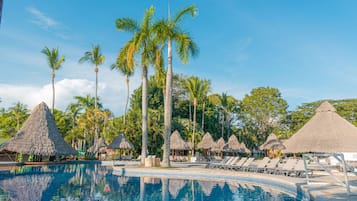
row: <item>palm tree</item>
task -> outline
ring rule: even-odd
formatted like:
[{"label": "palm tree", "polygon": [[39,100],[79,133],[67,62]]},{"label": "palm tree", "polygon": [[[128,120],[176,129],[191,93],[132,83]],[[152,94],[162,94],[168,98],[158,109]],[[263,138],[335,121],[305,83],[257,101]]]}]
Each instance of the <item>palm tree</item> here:
[{"label": "palm tree", "polygon": [[51,76],[52,80],[52,89],[53,93],[52,104],[52,113],[54,113],[55,95],[55,87],[54,85],[55,71],[59,69],[64,61],[65,61],[65,57],[63,55],[60,57],[59,58],[58,48],[53,48],[52,51],[47,47],[46,47],[40,52],[47,56],[47,58],[49,65],[52,70]]},{"label": "palm tree", "polygon": [[203,80],[202,95],[202,103],[203,101],[202,106],[202,124],[201,128],[203,133],[204,131],[204,120],[205,108],[207,96],[208,93],[211,92],[211,85],[210,87],[211,83],[210,80]]},{"label": "palm tree", "polygon": [[[70,103],[67,107],[66,110],[66,114],[70,117],[72,126],[71,127],[72,132],[73,132],[76,126],[77,119],[80,113],[80,109],[79,105],[74,103]],[[72,138],[71,141],[72,147],[75,147],[75,135],[73,135],[75,133],[72,133]]]},{"label": "palm tree", "polygon": [[[85,52],[84,56],[81,59],[80,57],[79,63],[89,62],[95,65],[95,69],[94,69],[96,76],[95,95],[95,109],[97,109],[97,100],[98,82],[98,73],[99,69],[98,66],[104,63],[105,59],[105,56],[101,54],[100,47],[99,45],[95,45],[92,50]],[[96,125],[95,132],[94,143],[97,143],[98,137],[98,132],[97,123]],[[96,122],[96,117],[95,120]]]},{"label": "palm tree", "polygon": [[193,131],[192,140],[192,155],[194,155],[194,144],[195,140],[196,122],[196,116],[197,104],[197,100],[202,97],[202,94],[204,85],[202,80],[201,80],[197,77],[193,76],[185,80],[185,82],[184,86],[187,91],[189,94],[190,101],[194,102],[193,103],[194,108],[193,117],[193,126],[192,133]]},{"label": "palm tree", "polygon": [[125,76],[125,79],[127,87],[127,91],[126,102],[124,112],[124,121],[123,119],[124,127],[126,124],[126,116],[129,99],[129,91],[130,93],[129,84],[129,77],[131,77],[134,73],[134,68],[129,66],[128,63],[127,57],[128,55],[128,50],[130,46],[131,43],[129,43],[121,49],[118,55],[118,57],[116,63],[111,66],[111,70],[118,69],[121,74]]},{"label": "palm tree", "polygon": [[18,102],[13,105],[15,106],[10,107],[8,110],[8,112],[12,115],[13,115],[16,120],[16,131],[18,131],[20,130],[20,126],[21,122],[22,121],[26,118],[29,111],[27,107],[28,106],[19,102]]},{"label": "palm tree", "polygon": [[134,20],[129,18],[120,18],[116,20],[116,26],[118,30],[123,31],[130,32],[134,34],[133,38],[123,47],[128,47],[126,58],[127,64],[129,68],[134,68],[134,58],[135,54],[140,54],[142,70],[142,144],[141,163],[143,163],[147,155],[148,131],[148,69],[150,64],[162,65],[161,53],[157,45],[153,40],[153,34],[152,17],[154,13],[154,8],[152,5],[150,9],[146,10],[142,21],[140,25]]},{"label": "palm tree", "polygon": [[165,126],[164,137],[164,147],[163,160],[162,164],[166,167],[170,166],[169,155],[170,157],[170,137],[171,131],[172,109],[172,78],[173,74],[172,63],[172,46],[173,42],[176,42],[176,52],[180,59],[184,64],[188,62],[190,56],[194,56],[197,55],[198,51],[196,44],[193,41],[189,34],[183,31],[180,26],[180,22],[185,15],[191,15],[193,18],[195,15],[197,10],[195,6],[190,6],[183,9],[179,12],[171,19],[170,13],[167,20],[161,20],[156,23],[154,27],[156,35],[157,40],[165,44],[167,43],[168,53],[168,66],[166,74],[166,83],[164,99],[164,122]]}]

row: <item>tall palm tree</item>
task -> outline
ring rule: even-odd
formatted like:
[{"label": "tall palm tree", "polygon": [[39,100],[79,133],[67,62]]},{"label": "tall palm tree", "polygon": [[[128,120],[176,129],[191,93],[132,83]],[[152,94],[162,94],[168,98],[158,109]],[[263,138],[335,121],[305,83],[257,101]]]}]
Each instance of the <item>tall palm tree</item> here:
[{"label": "tall palm tree", "polygon": [[127,57],[128,55],[128,51],[131,43],[127,43],[127,45],[122,48],[119,53],[117,59],[116,63],[111,66],[111,70],[118,69],[121,74],[125,76],[125,80],[127,87],[127,91],[126,102],[124,110],[124,120],[123,122],[125,127],[126,123],[126,116],[129,99],[129,91],[130,93],[129,84],[129,77],[131,77],[134,73],[134,68],[129,66],[128,63]]},{"label": "tall palm tree", "polygon": [[204,85],[202,80],[201,80],[197,77],[193,76],[185,80],[185,84],[184,86],[187,91],[189,94],[190,101],[194,102],[193,103],[194,108],[193,115],[193,126],[192,133],[193,131],[192,140],[192,155],[194,155],[194,145],[195,139],[196,123],[196,119],[197,103],[198,99],[202,97],[202,94]]},{"label": "tall palm tree", "polygon": [[[99,45],[95,45],[92,50],[85,52],[84,56],[80,58],[79,63],[89,62],[93,64],[94,64],[95,68],[94,70],[96,75],[95,95],[95,109],[97,109],[97,100],[98,82],[98,73],[99,69],[98,66],[104,63],[105,59],[105,56],[101,54],[100,46]],[[97,123],[96,124],[94,142],[95,143],[97,143],[98,137],[98,128]],[[95,120],[96,122],[96,117],[95,116]]]},{"label": "tall palm tree", "polygon": [[52,102],[52,113],[54,113],[55,95],[55,87],[54,85],[55,71],[59,69],[64,61],[65,61],[65,57],[63,55],[59,57],[58,48],[53,48],[51,51],[48,47],[44,47],[46,48],[42,49],[41,53],[45,54],[47,57],[48,63],[50,67],[52,70],[51,76],[52,80],[52,89],[53,93]]},{"label": "tall palm tree", "polygon": [[190,6],[183,9],[176,14],[172,19],[170,13],[167,20],[164,19],[157,22],[154,26],[155,31],[157,40],[167,45],[168,53],[168,65],[166,75],[166,82],[164,104],[164,122],[165,126],[164,137],[164,149],[163,160],[162,164],[166,167],[170,166],[169,155],[170,157],[170,137],[171,131],[172,109],[172,78],[173,74],[172,63],[172,46],[174,41],[176,44],[176,53],[184,64],[188,62],[190,56],[195,56],[198,52],[197,46],[192,39],[189,34],[183,31],[180,26],[180,22],[185,15],[191,15],[193,18],[195,15],[197,10],[195,6]]},{"label": "tall palm tree", "polygon": [[139,54],[141,59],[140,63],[142,67],[142,144],[141,163],[143,163],[147,155],[148,131],[148,69],[150,64],[162,65],[161,53],[157,45],[153,39],[153,34],[152,17],[154,13],[154,7],[151,5],[150,9],[146,10],[142,21],[140,25],[134,20],[129,18],[120,18],[116,20],[116,26],[118,30],[123,31],[129,32],[134,34],[133,38],[124,46],[128,46],[127,57],[126,57],[128,68],[134,68],[134,58],[135,54]]},{"label": "tall palm tree", "polygon": [[203,133],[204,131],[204,120],[205,108],[207,96],[208,93],[211,92],[211,84],[210,80],[203,80],[202,94],[202,123],[201,128]]}]

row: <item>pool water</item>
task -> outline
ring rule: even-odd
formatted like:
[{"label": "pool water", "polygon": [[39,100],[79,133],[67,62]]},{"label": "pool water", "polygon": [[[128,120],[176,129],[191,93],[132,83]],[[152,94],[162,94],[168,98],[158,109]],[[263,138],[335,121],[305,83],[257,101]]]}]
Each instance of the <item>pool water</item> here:
[{"label": "pool water", "polygon": [[10,171],[0,171],[0,201],[10,200],[19,201],[46,201],[50,200],[57,201],[80,201],[78,200],[102,201],[120,200],[127,201],[157,201],[162,200],[167,201],[172,200],[227,201],[259,200],[274,201],[292,201],[297,199],[290,195],[272,188],[262,187],[246,183],[235,181],[223,182],[225,181],[200,181],[185,179],[151,178],[153,177],[130,177],[113,175],[110,169],[98,164],[90,163],[88,164],[75,164],[43,166],[22,166]]}]

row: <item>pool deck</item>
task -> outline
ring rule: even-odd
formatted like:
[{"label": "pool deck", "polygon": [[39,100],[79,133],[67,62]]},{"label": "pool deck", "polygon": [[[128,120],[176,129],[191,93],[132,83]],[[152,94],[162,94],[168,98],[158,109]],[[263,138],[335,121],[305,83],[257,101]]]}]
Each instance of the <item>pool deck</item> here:
[{"label": "pool deck", "polygon": [[[236,180],[253,183],[262,184],[268,186],[272,186],[298,194],[299,192],[305,194],[312,200],[320,201],[347,200],[357,200],[357,188],[351,188],[351,195],[347,195],[345,187],[333,184],[332,178],[325,174],[320,172],[313,175],[312,181],[317,182],[324,182],[327,184],[313,184],[307,185],[305,178],[299,178],[277,175],[237,171],[218,169],[213,169],[205,168],[206,164],[188,163],[172,163],[172,167],[168,168],[162,168],[158,167],[148,168],[138,166],[138,162],[129,162],[131,163],[122,162],[117,164],[117,166],[112,166],[116,175],[138,176],[139,175],[157,177],[183,178],[194,179],[200,179],[222,181]],[[357,186],[357,176],[353,174],[348,174],[349,180],[352,185]],[[343,174],[338,174],[339,179],[343,180]]]}]

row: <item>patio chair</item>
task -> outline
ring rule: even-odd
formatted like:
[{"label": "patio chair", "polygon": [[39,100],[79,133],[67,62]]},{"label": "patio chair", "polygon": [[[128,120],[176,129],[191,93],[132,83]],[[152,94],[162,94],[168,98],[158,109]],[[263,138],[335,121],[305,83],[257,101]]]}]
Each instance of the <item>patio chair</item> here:
[{"label": "patio chair", "polygon": [[268,157],[264,157],[262,160],[258,160],[256,164],[256,166],[251,166],[253,167],[249,168],[249,171],[258,172],[264,171],[266,167],[270,160]]},{"label": "patio chair", "polygon": [[248,171],[253,167],[256,165],[253,165],[253,161],[256,159],[249,157],[251,158],[248,158],[246,162],[242,165],[240,169],[244,171]]},{"label": "patio chair", "polygon": [[239,161],[239,157],[237,156],[238,157],[233,157],[233,159],[225,164],[222,165],[221,168],[226,169],[228,169],[234,164],[238,161]]},{"label": "patio chair", "polygon": [[227,157],[226,157],[222,160],[218,162],[217,161],[209,163],[208,168],[215,168],[219,167],[225,163],[232,158],[229,156]]},{"label": "patio chair", "polygon": [[277,168],[276,169],[274,173],[275,174],[281,174],[287,176],[289,176],[293,170],[294,167],[297,163],[298,159],[290,158],[291,159],[287,159],[285,163],[281,166]]},{"label": "patio chair", "polygon": [[243,164],[247,161],[248,158],[246,157],[242,157],[241,159],[234,164],[233,164],[228,168],[230,169],[237,170],[241,169]]}]

